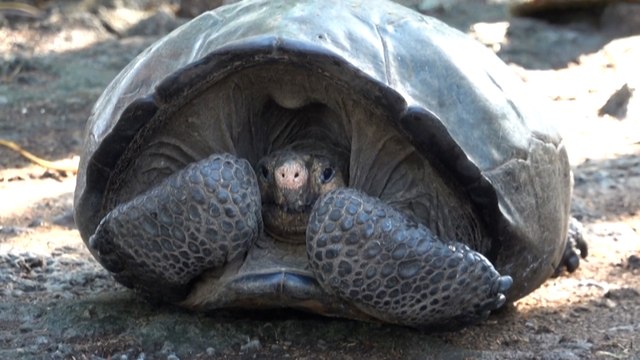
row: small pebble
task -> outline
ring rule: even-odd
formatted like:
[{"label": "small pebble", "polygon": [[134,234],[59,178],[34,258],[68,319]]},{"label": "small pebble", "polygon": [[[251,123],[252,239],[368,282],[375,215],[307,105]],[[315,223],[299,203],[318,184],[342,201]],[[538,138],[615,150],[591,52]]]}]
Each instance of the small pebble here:
[{"label": "small pebble", "polygon": [[545,352],[540,355],[540,359],[547,360],[580,360],[579,356],[571,351],[564,349],[556,349],[554,350]]},{"label": "small pebble", "polygon": [[627,260],[627,267],[632,270],[640,269],[640,256],[635,255],[631,255]]},{"label": "small pebble", "polygon": [[35,218],[37,219],[33,219],[27,226],[30,228],[35,228],[44,226],[46,223],[43,219],[39,218]]},{"label": "small pebble", "polygon": [[160,349],[160,353],[165,354],[172,354],[174,351],[174,344],[169,341],[165,341],[163,344],[162,348]]},{"label": "small pebble", "polygon": [[24,227],[8,226],[0,226],[0,234],[13,235],[19,235],[19,234],[32,232],[33,230]]},{"label": "small pebble", "polygon": [[255,352],[260,350],[262,346],[259,340],[258,339],[254,339],[241,346],[241,349],[240,347],[241,352],[249,353],[250,352]]},{"label": "small pebble", "polygon": [[53,224],[70,228],[74,228],[76,227],[72,211],[68,211],[63,214],[55,217],[52,220]]},{"label": "small pebble", "polygon": [[612,327],[606,330],[606,332],[610,333],[619,332],[633,332],[634,330],[634,326],[632,325],[624,325],[622,326],[618,326]]},{"label": "small pebble", "polygon": [[617,305],[617,303],[611,299],[605,298],[603,304],[606,308],[612,309],[616,307]]},{"label": "small pebble", "polygon": [[605,299],[618,300],[622,300],[635,298],[640,296],[639,292],[633,288],[627,287],[621,288],[608,290],[604,295]]}]

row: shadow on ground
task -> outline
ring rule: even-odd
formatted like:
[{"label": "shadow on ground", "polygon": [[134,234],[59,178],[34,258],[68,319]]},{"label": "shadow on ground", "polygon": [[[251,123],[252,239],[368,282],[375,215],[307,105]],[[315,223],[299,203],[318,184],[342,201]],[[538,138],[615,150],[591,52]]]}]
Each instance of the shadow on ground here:
[{"label": "shadow on ground", "polygon": [[[425,334],[413,329],[338,319],[330,319],[288,311],[239,313],[223,312],[212,314],[192,314],[173,307],[151,305],[136,298],[127,291],[108,294],[97,294],[80,301],[59,301],[34,305],[26,322],[23,314],[12,314],[3,310],[15,308],[10,305],[0,305],[4,319],[3,324],[16,326],[22,335],[13,346],[27,354],[73,355],[79,357],[102,356],[116,358],[121,354],[136,359],[142,352],[151,357],[174,355],[183,358],[231,358],[251,356],[288,357],[294,358],[324,356],[348,357],[356,354],[362,358],[380,359],[421,358],[456,359],[467,357],[499,356],[500,352],[465,350],[449,343],[454,336],[465,336],[465,332],[478,332],[491,333],[493,327],[502,326],[504,322],[517,322],[535,314],[520,313],[511,309],[492,317],[488,323],[475,326],[461,333]],[[585,351],[590,350],[588,345],[573,344],[570,336],[557,333],[549,327],[532,325],[531,334],[515,334],[511,344],[495,344],[505,349],[518,347],[517,336],[524,335],[527,341],[559,343],[564,335],[566,346],[583,347]],[[578,305],[561,308],[532,310],[551,317],[563,313],[571,314],[569,320],[588,315]],[[512,350],[503,354],[513,356],[519,352]],[[5,319],[13,315],[15,320]],[[17,353],[5,353],[7,357]]]}]

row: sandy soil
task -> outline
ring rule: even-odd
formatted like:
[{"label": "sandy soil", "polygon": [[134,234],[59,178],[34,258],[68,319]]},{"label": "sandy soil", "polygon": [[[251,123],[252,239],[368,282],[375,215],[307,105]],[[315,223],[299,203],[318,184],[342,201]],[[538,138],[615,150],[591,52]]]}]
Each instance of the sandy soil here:
[{"label": "sandy soil", "polygon": [[[575,273],[550,280],[539,289],[481,324],[454,333],[426,334],[410,329],[319,317],[290,312],[191,314],[172,307],[147,304],[114,282],[87,252],[72,221],[72,202],[76,175],[35,166],[13,152],[0,147],[0,358],[140,359],[241,358],[357,358],[392,359],[400,358],[577,359],[640,359],[640,99],[632,90],[629,97],[622,92],[602,113],[601,108],[624,85],[633,90],[640,87],[640,35],[640,4],[613,4],[600,11],[573,13],[552,20],[510,17],[503,2],[468,1],[403,1],[412,7],[440,18],[477,38],[503,58],[528,85],[532,97],[547,98],[568,148],[575,177],[573,214],[582,221],[590,247],[589,256]],[[81,149],[82,133],[93,103],[108,83],[130,59],[164,33],[186,21],[173,15],[177,8],[158,1],[120,1],[118,6],[65,1],[52,3],[38,2],[40,11],[0,11],[0,138],[11,140],[45,158],[74,164]]]}]

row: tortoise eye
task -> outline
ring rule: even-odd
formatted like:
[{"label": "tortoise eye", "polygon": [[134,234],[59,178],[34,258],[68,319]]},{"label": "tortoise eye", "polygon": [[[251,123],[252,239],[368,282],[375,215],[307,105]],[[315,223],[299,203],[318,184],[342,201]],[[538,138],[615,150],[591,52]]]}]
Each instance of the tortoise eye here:
[{"label": "tortoise eye", "polygon": [[326,183],[328,182],[334,177],[335,173],[334,169],[329,167],[326,167],[322,172],[321,177],[321,181],[322,183]]},{"label": "tortoise eye", "polygon": [[269,171],[267,167],[263,165],[260,165],[260,171],[263,177],[263,178],[267,179],[269,176]]}]

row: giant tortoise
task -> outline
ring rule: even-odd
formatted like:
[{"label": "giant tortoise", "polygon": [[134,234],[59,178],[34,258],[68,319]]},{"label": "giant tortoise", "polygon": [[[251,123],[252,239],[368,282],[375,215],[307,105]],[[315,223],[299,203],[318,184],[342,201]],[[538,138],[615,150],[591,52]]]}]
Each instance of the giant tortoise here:
[{"label": "giant tortoise", "polygon": [[564,144],[542,109],[532,105],[515,76],[495,55],[465,35],[435,20],[388,1],[315,1],[257,0],[237,3],[203,14],[156,42],[129,64],[113,81],[99,99],[88,122],[75,195],[75,218],[82,237],[95,258],[121,283],[153,299],[205,311],[221,308],[298,308],[322,314],[427,328],[450,328],[478,321],[507,301],[515,301],[540,286],[569,256],[565,256],[572,179]]}]

